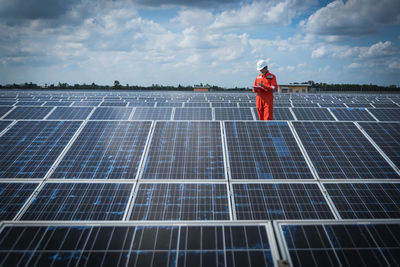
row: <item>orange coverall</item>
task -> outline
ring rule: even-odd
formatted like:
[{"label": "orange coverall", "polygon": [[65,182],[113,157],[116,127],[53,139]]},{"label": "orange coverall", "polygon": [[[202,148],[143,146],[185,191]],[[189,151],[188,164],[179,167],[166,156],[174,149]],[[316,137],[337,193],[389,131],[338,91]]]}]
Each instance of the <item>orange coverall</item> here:
[{"label": "orange coverall", "polygon": [[254,84],[255,88],[260,86],[265,88],[257,88],[257,90],[253,89],[253,92],[257,92],[256,102],[256,106],[260,121],[261,120],[273,120],[273,93],[277,88],[276,76],[268,71],[264,74],[259,74],[256,79]]}]

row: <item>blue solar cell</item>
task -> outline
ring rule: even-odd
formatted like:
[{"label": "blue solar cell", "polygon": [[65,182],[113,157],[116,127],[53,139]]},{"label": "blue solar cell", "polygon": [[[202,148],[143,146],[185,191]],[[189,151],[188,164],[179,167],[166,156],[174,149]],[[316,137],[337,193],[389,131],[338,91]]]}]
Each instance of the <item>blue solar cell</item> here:
[{"label": "blue solar cell", "polygon": [[225,122],[228,156],[230,167],[231,177],[234,179],[313,179],[311,172],[289,127],[286,122]]},{"label": "blue solar cell", "polygon": [[4,116],[6,113],[10,111],[12,107],[7,107],[3,106],[5,107],[0,107],[0,117]]},{"label": "blue solar cell", "polygon": [[[274,106],[273,115],[274,120],[294,120],[294,118],[289,108],[275,108]],[[255,108],[255,114],[257,114],[257,110]],[[257,117],[258,119],[258,114]]]},{"label": "blue solar cell", "polygon": [[210,108],[176,108],[175,111],[174,120],[212,120],[212,109]]},{"label": "blue solar cell", "polygon": [[16,215],[22,207],[26,201],[33,192],[38,185],[37,183],[0,183],[0,221],[5,220],[12,220]]},{"label": "blue solar cell", "polygon": [[112,183],[46,183],[23,214],[21,220],[113,220],[121,220],[125,211],[133,185],[132,184]]},{"label": "blue solar cell", "polygon": [[400,218],[400,184],[392,183],[394,184],[386,183],[360,183],[342,184],[326,183],[324,186],[340,214],[343,219],[365,219]]},{"label": "blue solar cell", "polygon": [[142,178],[149,179],[225,179],[224,169],[223,150],[220,127],[220,122],[156,122],[156,123],[147,158],[145,162]]},{"label": "blue solar cell", "polygon": [[286,184],[282,183],[266,184],[232,184],[237,220],[264,220],[287,219],[335,219],[320,189],[317,184],[304,184],[296,183]]},{"label": "blue solar cell", "polygon": [[98,107],[93,113],[90,118],[90,120],[128,120],[131,113],[133,109],[132,108],[118,107]]},{"label": "blue solar cell", "polygon": [[107,107],[118,106],[123,107],[127,106],[128,103],[123,101],[105,101],[100,104],[101,107]]},{"label": "blue solar cell", "polygon": [[355,125],[349,122],[292,122],[320,178],[325,179],[398,179],[400,177]]},{"label": "blue solar cell", "polygon": [[[128,106],[131,107],[154,107],[156,103],[154,102],[145,102],[142,101],[138,102],[129,102]],[[158,104],[157,106],[159,106]]]},{"label": "blue solar cell", "polygon": [[44,102],[44,101],[19,101],[14,105],[19,106],[40,106],[45,103]]},{"label": "blue solar cell", "polygon": [[85,120],[92,110],[94,108],[90,107],[57,107],[50,115],[47,119],[64,120]]},{"label": "blue solar cell", "polygon": [[1,100],[0,102],[0,106],[12,106],[17,102],[15,101],[9,101]]},{"label": "blue solar cell", "polygon": [[46,106],[69,106],[74,102],[70,101],[45,101],[47,102],[43,105]]},{"label": "blue solar cell", "polygon": [[[4,130],[6,128],[11,124],[11,121],[0,121],[0,132]],[[1,148],[1,144],[0,146]]]},{"label": "blue solar cell", "polygon": [[43,178],[54,162],[80,126],[81,122],[71,121],[20,121],[8,130],[4,135],[0,137],[0,178]]},{"label": "blue solar cell", "polygon": [[71,105],[74,107],[87,107],[98,106],[100,103],[100,101],[76,101]]},{"label": "blue solar cell", "polygon": [[61,161],[51,176],[53,178],[65,178],[104,179],[134,179],[141,159],[151,124],[151,122],[125,122],[89,121]]},{"label": "blue solar cell", "polygon": [[170,120],[171,118],[172,112],[172,108],[153,108],[141,107],[137,107],[134,112],[132,120]]},{"label": "blue solar cell", "polygon": [[236,108],[238,107],[236,102],[214,102],[210,105],[213,107],[231,107]]},{"label": "blue solar cell", "polygon": [[23,119],[42,119],[54,108],[50,107],[17,107],[9,113],[4,119],[12,119],[16,120]]},{"label": "blue solar cell", "polygon": [[215,108],[215,120],[254,120],[252,114],[251,109],[247,108],[239,108],[235,107],[237,108]]},{"label": "blue solar cell", "polygon": [[370,112],[380,121],[400,121],[400,109],[383,109],[379,108],[381,109],[369,109]]},{"label": "blue solar cell", "polygon": [[292,108],[293,111],[298,121],[299,120],[316,120],[331,121],[335,121],[334,117],[331,114],[328,110],[329,109],[321,108]]},{"label": "blue solar cell", "polygon": [[130,220],[230,220],[227,190],[226,184],[167,184],[139,184]]},{"label": "blue solar cell", "polygon": [[339,121],[375,121],[375,119],[370,115],[366,109],[362,108],[330,108],[330,109],[335,116]]},{"label": "blue solar cell", "polygon": [[396,266],[400,264],[400,260],[398,256],[400,241],[400,228],[399,224],[348,224],[327,224],[305,225],[281,225],[281,229],[286,245],[291,266]]}]

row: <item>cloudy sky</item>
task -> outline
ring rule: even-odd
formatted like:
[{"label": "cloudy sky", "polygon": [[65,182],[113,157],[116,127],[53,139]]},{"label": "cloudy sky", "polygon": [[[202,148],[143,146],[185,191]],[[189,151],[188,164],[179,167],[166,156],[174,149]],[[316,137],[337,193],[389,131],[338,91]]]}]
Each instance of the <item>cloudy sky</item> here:
[{"label": "cloudy sky", "polygon": [[362,83],[384,85],[400,84],[400,0],[335,0],[266,0],[262,1],[218,0],[113,0],[0,0],[0,84],[32,82],[43,85],[53,83],[82,83],[113,84],[115,79],[124,84],[148,86],[152,84],[173,85],[211,84],[226,87],[247,87],[252,85],[257,74],[255,67],[257,59],[268,59],[270,71],[275,74],[279,83],[286,83],[310,81],[332,83]]}]

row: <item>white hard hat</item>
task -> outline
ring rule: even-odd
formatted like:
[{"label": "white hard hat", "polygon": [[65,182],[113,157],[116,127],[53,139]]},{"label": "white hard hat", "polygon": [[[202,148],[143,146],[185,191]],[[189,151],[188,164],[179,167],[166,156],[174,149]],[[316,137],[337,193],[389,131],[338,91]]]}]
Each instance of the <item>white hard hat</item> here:
[{"label": "white hard hat", "polygon": [[258,60],[257,63],[257,71],[259,71],[268,66],[268,64],[266,60]]}]

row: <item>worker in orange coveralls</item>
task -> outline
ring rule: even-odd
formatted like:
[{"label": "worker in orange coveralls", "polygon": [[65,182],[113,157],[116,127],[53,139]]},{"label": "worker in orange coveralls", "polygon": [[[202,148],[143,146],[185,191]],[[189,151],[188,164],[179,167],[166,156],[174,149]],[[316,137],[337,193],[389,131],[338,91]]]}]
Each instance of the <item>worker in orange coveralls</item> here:
[{"label": "worker in orange coveralls", "polygon": [[275,75],[269,72],[266,60],[259,60],[257,63],[257,70],[261,72],[257,77],[254,84],[253,91],[255,93],[257,93],[256,102],[256,106],[260,121],[261,120],[273,120],[273,94],[277,89],[277,84]]}]

